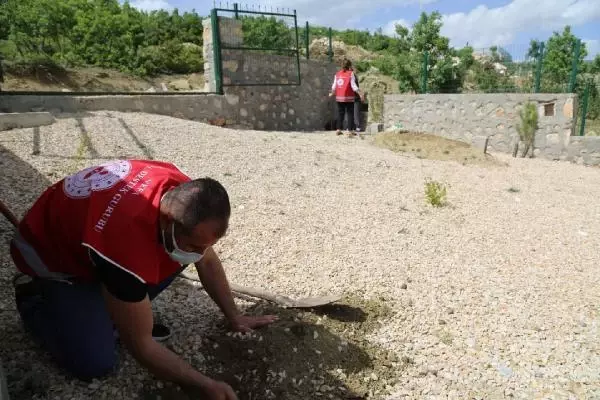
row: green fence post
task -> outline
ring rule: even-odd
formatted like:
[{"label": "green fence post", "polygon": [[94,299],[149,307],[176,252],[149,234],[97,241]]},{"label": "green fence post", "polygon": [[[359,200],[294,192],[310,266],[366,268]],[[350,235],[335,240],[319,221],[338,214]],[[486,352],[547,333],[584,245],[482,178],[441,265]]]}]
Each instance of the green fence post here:
[{"label": "green fence post", "polygon": [[583,98],[582,111],[580,129],[579,135],[582,136],[586,135],[585,134],[585,128],[587,111],[590,92],[590,88],[591,84],[589,80],[586,85]]},{"label": "green fence post", "polygon": [[221,57],[221,48],[219,26],[217,10],[212,8],[211,13],[211,26],[212,30],[213,50],[213,56],[216,90],[216,94],[223,94],[223,87]]},{"label": "green fence post", "polygon": [[235,18],[236,20],[239,19],[238,7],[238,3],[233,3],[234,12],[235,14]]},{"label": "green fence post", "polygon": [[305,41],[306,55],[306,59],[308,59],[310,58],[309,51],[309,37],[310,39],[309,32],[309,23],[310,22],[306,21],[305,31],[305,35],[304,39]]},{"label": "green fence post", "polygon": [[332,38],[332,30],[331,26],[328,30],[328,56],[330,63],[333,59],[333,55]]},{"label": "green fence post", "polygon": [[428,65],[429,55],[428,51],[424,51],[423,62],[422,73],[421,92],[423,93],[427,93],[428,72]]},{"label": "green fence post", "polygon": [[299,33],[297,21],[297,12],[298,11],[294,10],[294,21],[295,27],[296,47],[296,61],[297,65],[298,81],[298,85],[302,84],[301,83],[300,59],[299,48]]},{"label": "green fence post", "polygon": [[572,66],[569,84],[568,91],[569,93],[573,93],[575,88],[576,81],[578,70],[577,72],[579,60],[581,48],[581,41],[579,38],[574,45],[573,58],[572,62]]},{"label": "green fence post", "polygon": [[540,45],[538,57],[537,61],[537,65],[535,79],[535,86],[534,90],[535,94],[540,92],[541,79],[543,62],[544,54],[544,42],[541,42]]}]

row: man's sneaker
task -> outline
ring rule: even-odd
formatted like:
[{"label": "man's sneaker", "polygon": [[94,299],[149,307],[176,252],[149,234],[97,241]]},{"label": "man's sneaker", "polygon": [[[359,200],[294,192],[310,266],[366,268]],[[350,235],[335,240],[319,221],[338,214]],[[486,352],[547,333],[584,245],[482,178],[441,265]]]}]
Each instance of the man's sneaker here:
[{"label": "man's sneaker", "polygon": [[12,281],[15,292],[16,297],[27,297],[37,295],[40,293],[40,289],[39,282],[35,280],[30,276],[22,273],[18,273],[13,277]]},{"label": "man's sneaker", "polygon": [[155,341],[160,342],[167,340],[171,336],[171,332],[170,330],[167,326],[157,323],[156,322],[153,326],[152,332],[152,336]]},{"label": "man's sneaker", "polygon": [[343,135],[343,132],[341,130],[337,130],[336,133],[336,135],[340,136],[338,135]]},{"label": "man's sneaker", "polygon": [[28,275],[21,273],[17,273],[13,278],[12,283],[13,281],[13,286],[15,287],[30,283],[32,282],[33,278]]},{"label": "man's sneaker", "polygon": [[[153,326],[152,333],[152,338],[157,342],[162,342],[166,340],[171,337],[171,332],[169,328],[164,325],[157,323],[156,322]],[[119,339],[119,334],[116,328],[114,330],[114,335],[115,339]]]}]

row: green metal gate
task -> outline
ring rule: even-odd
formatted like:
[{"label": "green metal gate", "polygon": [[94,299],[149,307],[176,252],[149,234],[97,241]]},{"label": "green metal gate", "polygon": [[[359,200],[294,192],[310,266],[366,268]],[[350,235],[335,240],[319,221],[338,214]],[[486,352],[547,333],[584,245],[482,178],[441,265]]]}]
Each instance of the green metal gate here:
[{"label": "green metal gate", "polygon": [[299,36],[296,11],[282,10],[267,10],[259,8],[240,7],[235,3],[233,9],[221,8],[212,9],[211,20],[216,84],[218,93],[222,93],[222,88],[229,86],[293,86],[301,84],[300,65]]}]

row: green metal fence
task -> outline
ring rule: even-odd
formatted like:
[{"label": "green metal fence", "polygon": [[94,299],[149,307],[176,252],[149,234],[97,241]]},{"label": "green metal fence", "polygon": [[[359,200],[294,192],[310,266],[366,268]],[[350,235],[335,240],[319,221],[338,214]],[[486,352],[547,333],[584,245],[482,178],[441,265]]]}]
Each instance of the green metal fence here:
[{"label": "green metal fence", "polygon": [[553,67],[550,71],[544,67],[547,54],[544,42],[539,42],[538,47],[533,48],[529,45],[517,45],[505,47],[473,48],[473,60],[465,63],[464,50],[459,49],[453,57],[441,56],[427,52],[421,53],[420,60],[420,93],[572,93],[577,90],[580,62],[580,57],[582,45],[581,41],[576,41],[573,45],[568,59],[553,62]]},{"label": "green metal fence", "polygon": [[299,34],[296,11],[275,9],[270,10],[258,7],[240,6],[235,2],[232,8],[216,8],[212,10],[211,16],[213,35],[214,53],[216,69],[215,74],[218,93],[222,91],[222,87],[233,86],[280,86],[301,84]]},{"label": "green metal fence", "polygon": [[584,82],[578,86],[579,102],[580,102],[578,112],[577,125],[575,131],[575,135],[584,136],[600,136],[600,95],[598,82],[599,78],[591,76],[586,76],[583,80]]},{"label": "green metal fence", "polygon": [[300,27],[299,26],[300,53],[303,58],[321,61],[333,62],[333,30],[330,28],[310,26],[309,22],[307,22]]}]

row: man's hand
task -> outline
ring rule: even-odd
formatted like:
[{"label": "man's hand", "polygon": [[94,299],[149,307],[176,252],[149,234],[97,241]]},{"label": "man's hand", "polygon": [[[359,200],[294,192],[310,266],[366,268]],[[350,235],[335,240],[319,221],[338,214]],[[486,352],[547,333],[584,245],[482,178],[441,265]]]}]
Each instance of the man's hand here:
[{"label": "man's hand", "polygon": [[249,332],[257,328],[269,325],[277,320],[277,317],[273,315],[257,316],[251,316],[239,315],[230,322],[233,330],[241,332]]},{"label": "man's hand", "polygon": [[207,396],[207,400],[238,400],[238,398],[235,394],[233,390],[229,385],[224,382],[215,381],[209,385],[205,390]]}]

